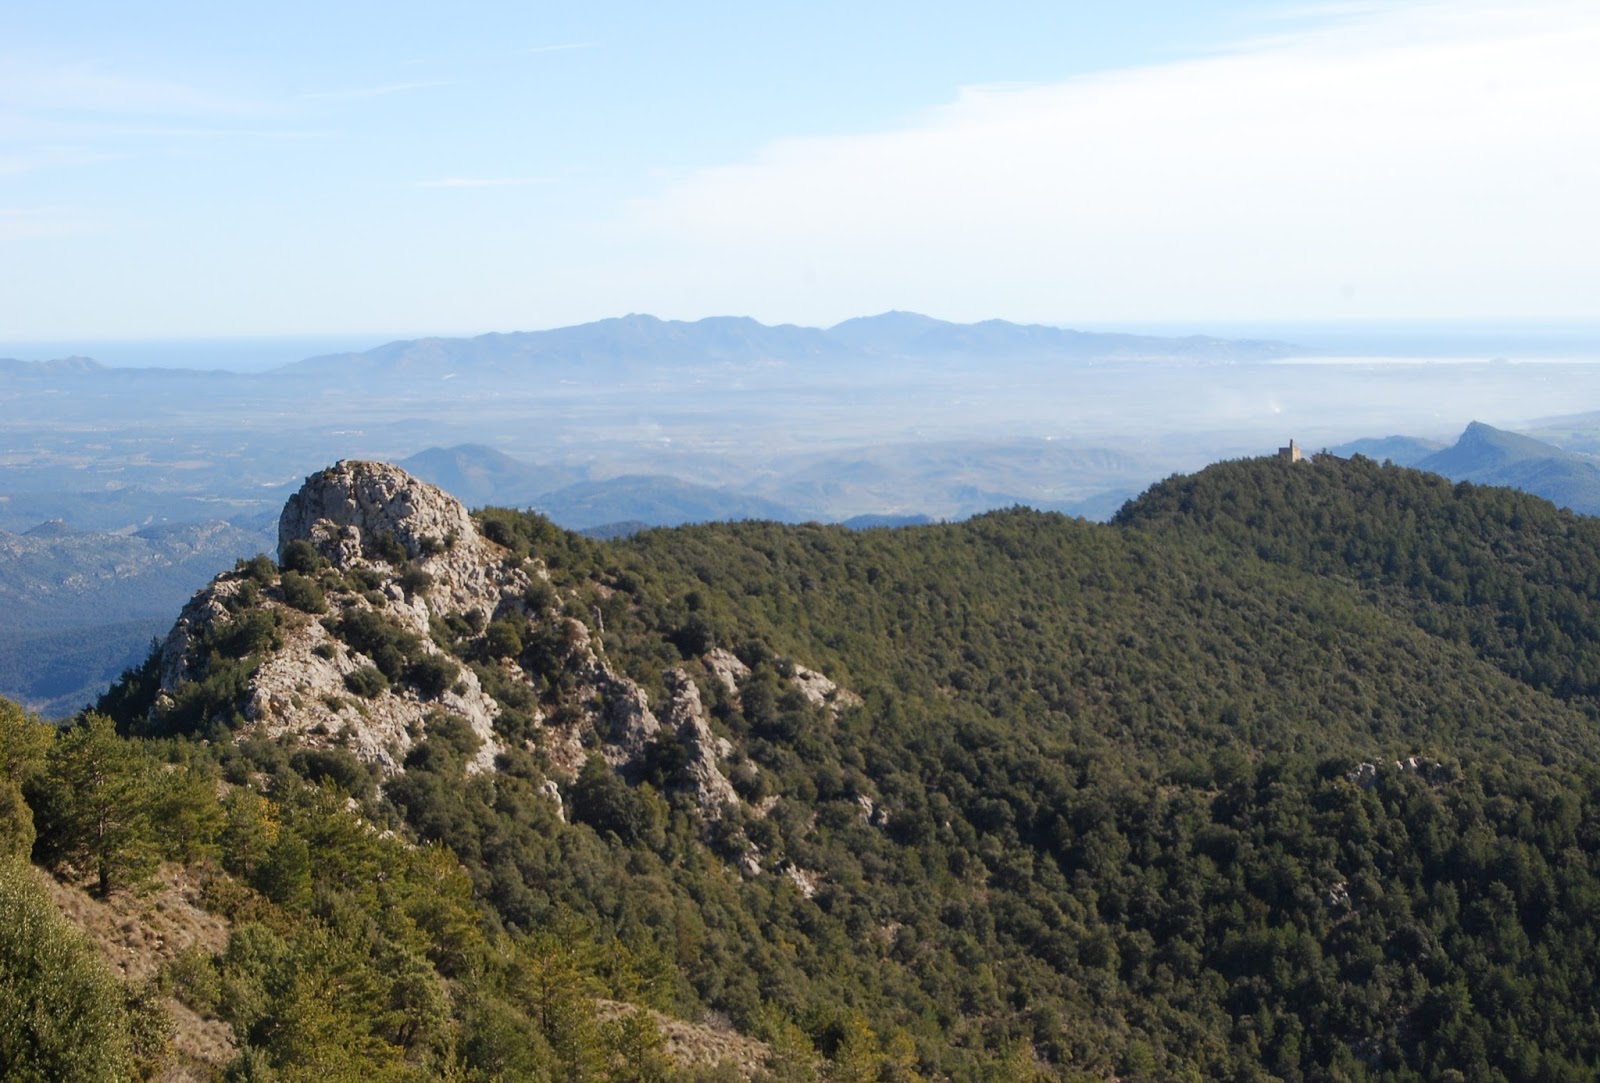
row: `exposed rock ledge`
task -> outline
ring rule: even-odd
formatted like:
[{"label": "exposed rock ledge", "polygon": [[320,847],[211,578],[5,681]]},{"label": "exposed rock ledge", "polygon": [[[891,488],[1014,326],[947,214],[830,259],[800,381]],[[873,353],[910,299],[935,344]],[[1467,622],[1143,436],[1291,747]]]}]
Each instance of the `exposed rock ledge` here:
[{"label": "exposed rock ledge", "polygon": [[[331,565],[309,575],[326,591],[326,614],[291,605],[288,573],[240,571],[221,575],[187,605],[162,647],[157,713],[195,691],[186,683],[206,681],[214,646],[271,614],[271,645],[250,647],[253,670],[240,700],[246,733],[315,747],[340,746],[386,773],[395,773],[441,712],[464,719],[482,743],[470,769],[490,770],[503,746],[495,728],[503,708],[464,663],[448,688],[396,677],[392,658],[387,686],[370,687],[379,659],[362,653],[363,635],[349,632],[350,625],[384,625],[408,636],[409,660],[448,655],[433,638],[437,628],[458,628],[455,649],[484,661],[485,627],[499,619],[559,631],[566,684],[558,711],[548,701],[532,709],[541,757],[557,777],[574,777],[594,750],[622,775],[635,775],[658,740],[671,734],[687,754],[681,781],[708,824],[743,802],[722,767],[734,750],[710,725],[699,688],[683,667],[664,673],[665,699],[653,707],[641,686],[612,668],[591,628],[563,610],[538,559],[523,560],[479,534],[465,507],[447,493],[385,463],[344,461],[308,477],[279,517],[279,558],[304,541]],[[786,677],[805,699],[837,716],[860,699],[820,673],[795,664]],[[709,677],[734,697],[748,670],[731,652],[715,648],[700,659]],[[529,681],[515,656],[491,662],[513,684]],[[751,845],[745,863],[759,872],[759,852]],[[476,628],[477,644],[459,639],[462,627]]]},{"label": "exposed rock ledge", "polygon": [[[343,614],[368,608],[417,637],[423,654],[444,654],[430,638],[430,618],[476,610],[487,620],[508,609],[524,609],[531,575],[502,561],[503,551],[479,536],[465,507],[447,493],[385,463],[343,461],[311,476],[286,505],[279,523],[279,554],[295,541],[306,540],[341,573],[364,567],[380,574],[383,584],[378,599],[356,596],[343,601]],[[500,708],[465,666],[454,686],[429,701],[406,689],[392,689],[365,700],[351,694],[344,679],[373,661],[338,642],[321,621],[290,606],[269,590],[253,605],[277,613],[280,645],[264,654],[251,680],[245,715],[251,731],[270,738],[293,732],[307,745],[342,743],[359,758],[390,772],[398,769],[412,744],[426,734],[427,718],[441,709],[465,719],[482,743],[472,769],[489,769],[501,748],[492,726]],[[235,618],[232,599],[245,585],[237,578],[224,575],[190,600],[162,647],[160,705],[172,703],[182,681],[198,679],[207,661],[197,647],[207,634],[226,628]],[[426,584],[408,593],[396,579],[396,565],[403,562],[426,574]]]}]

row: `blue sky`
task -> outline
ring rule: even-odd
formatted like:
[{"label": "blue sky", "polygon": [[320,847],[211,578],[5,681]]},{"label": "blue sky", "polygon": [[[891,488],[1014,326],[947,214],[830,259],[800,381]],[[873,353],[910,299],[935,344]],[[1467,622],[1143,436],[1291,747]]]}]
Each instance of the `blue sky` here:
[{"label": "blue sky", "polygon": [[1595,319],[1600,268],[1600,6],[1590,0],[1464,0],[1306,5],[1188,2],[678,4],[10,4],[0,8],[0,337],[7,340],[241,335],[469,333],[547,327],[640,310],[678,319],[729,313],[817,325],[897,307],[955,319],[1004,318],[1073,324],[1199,320]]}]

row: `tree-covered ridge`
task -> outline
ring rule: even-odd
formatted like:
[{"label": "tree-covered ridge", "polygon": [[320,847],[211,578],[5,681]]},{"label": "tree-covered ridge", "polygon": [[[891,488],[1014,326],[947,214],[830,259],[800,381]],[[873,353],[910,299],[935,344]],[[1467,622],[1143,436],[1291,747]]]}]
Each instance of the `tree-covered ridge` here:
[{"label": "tree-covered ridge", "polygon": [[1347,461],[1325,456],[1304,464],[1265,460],[1223,463],[1191,476],[1167,479],[1124,508],[1115,521],[1121,526],[1169,530],[1200,544],[1221,544],[1325,577],[1347,578],[1382,592],[1383,600],[1433,635],[1467,645],[1518,679],[1560,697],[1591,701],[1600,694],[1600,520],[1559,510],[1546,501],[1509,489],[1477,486],[1355,457]]},{"label": "tree-covered ridge", "polygon": [[[504,613],[450,613],[433,623],[431,645],[498,699],[496,770],[470,772],[479,738],[446,711],[431,716],[398,774],[380,778],[342,747],[263,739],[235,708],[255,664],[275,649],[271,611],[318,620],[361,657],[394,645],[393,678],[421,700],[409,655],[367,599],[417,572],[401,552],[371,584],[336,575],[300,550],[235,573],[257,587],[202,643],[220,682],[181,712],[149,713],[149,665],[102,703],[125,728],[171,735],[123,744],[160,779],[221,777],[228,842],[211,839],[227,906],[289,945],[252,933],[183,980],[228,982],[234,966],[267,991],[234,1024],[251,1069],[294,1075],[350,1056],[406,1072],[518,1078],[508,1048],[536,1079],[618,1077],[623,1037],[590,1014],[599,994],[691,1018],[723,1016],[770,1043],[774,1077],[845,1079],[1579,1079],[1599,1071],[1600,779],[1588,702],[1508,669],[1514,640],[1460,636],[1440,613],[1479,620],[1498,594],[1443,602],[1421,586],[1313,561],[1352,516],[1401,549],[1477,555],[1459,564],[1554,599],[1583,596],[1582,564],[1562,552],[1585,524],[1531,501],[1485,550],[1503,495],[1359,464],[1252,462],[1208,470],[1186,509],[1162,512],[1176,478],[1108,527],[1017,509],[958,524],[879,531],[747,523],[652,531],[609,544],[564,533],[538,517],[490,508],[475,519],[503,568],[538,568],[540,586]],[[564,770],[554,750],[563,725],[604,712],[575,666],[583,642],[664,702],[682,673],[702,696],[736,797],[709,815],[693,783],[694,750],[665,728],[615,771],[600,728],[579,768]],[[361,976],[349,1019],[296,1032],[301,1000],[346,973]],[[405,973],[437,1009],[435,1030],[396,1031],[396,983]],[[809,666],[859,696],[813,702],[794,681]],[[21,788],[39,825],[68,824],[49,809],[48,772]],[[104,724],[88,721],[50,744],[60,771],[72,741],[104,740]],[[83,863],[68,853],[42,825],[36,860]],[[274,840],[249,832],[249,808],[279,826]],[[283,1034],[343,1034],[332,1051]],[[417,909],[437,888],[447,883],[445,915]],[[329,952],[327,937],[360,945],[354,956]]]}]

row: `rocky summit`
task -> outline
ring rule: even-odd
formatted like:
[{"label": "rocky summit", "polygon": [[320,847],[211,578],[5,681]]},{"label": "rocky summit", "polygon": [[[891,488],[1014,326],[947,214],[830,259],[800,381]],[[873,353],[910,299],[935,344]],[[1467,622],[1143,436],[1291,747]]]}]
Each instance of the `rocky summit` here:
[{"label": "rocky summit", "polygon": [[[401,770],[410,751],[446,720],[464,720],[479,744],[468,770],[490,770],[512,731],[527,748],[537,747],[554,776],[570,781],[594,749],[623,777],[637,777],[655,740],[674,735],[686,758],[681,775],[708,823],[741,800],[722,768],[733,749],[707,722],[701,689],[683,667],[670,667],[660,677],[667,696],[654,707],[644,688],[609,664],[581,609],[552,585],[541,557],[522,557],[482,535],[464,506],[444,491],[386,463],[344,461],[308,477],[286,504],[279,523],[279,568],[261,557],[219,577],[190,601],[157,653],[159,684],[148,715],[152,731],[203,727],[234,702],[233,739],[287,739],[303,749],[343,749],[387,775]],[[808,702],[841,706],[856,698],[813,669],[793,664],[789,681]],[[723,698],[736,697],[744,665],[730,651],[706,650],[701,668]],[[526,652],[505,648],[506,639],[548,642],[545,674],[528,672]],[[527,715],[514,727],[502,716],[520,706]],[[558,787],[545,791],[559,803]]]}]

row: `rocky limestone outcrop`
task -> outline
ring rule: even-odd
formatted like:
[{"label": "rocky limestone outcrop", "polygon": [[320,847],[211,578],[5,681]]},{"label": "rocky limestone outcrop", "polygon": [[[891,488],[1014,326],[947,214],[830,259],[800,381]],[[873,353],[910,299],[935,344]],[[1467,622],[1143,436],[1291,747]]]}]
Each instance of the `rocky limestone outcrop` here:
[{"label": "rocky limestone outcrop", "polygon": [[[346,460],[308,477],[302,488],[287,501],[279,521],[279,556],[295,540],[307,541],[338,570],[360,567],[393,568],[405,562],[424,572],[432,582],[417,595],[422,604],[411,606],[420,630],[426,632],[428,615],[477,609],[490,617],[503,609],[506,601],[524,595],[531,582],[528,571],[504,561],[504,551],[479,535],[465,506],[446,492],[387,463]],[[395,602],[415,601],[395,583],[387,589]]]},{"label": "rocky limestone outcrop", "polygon": [[443,490],[414,478],[401,469],[385,463],[344,460],[307,478],[302,488],[288,499],[279,519],[279,553],[294,540],[307,540],[336,567],[343,568],[358,560],[383,560],[383,538],[391,539],[404,550],[404,558],[415,559],[432,556],[460,545],[470,548],[478,536],[466,508]]},{"label": "rocky limestone outcrop", "polygon": [[720,762],[732,755],[733,747],[729,741],[714,734],[707,721],[698,687],[683,669],[674,668],[665,673],[669,698],[664,710],[666,724],[675,732],[687,755],[685,773],[702,814],[708,820],[719,820],[724,806],[740,804],[738,794],[720,767]]},{"label": "rocky limestone outcrop", "polygon": [[[471,770],[491,770],[507,739],[528,744],[552,776],[544,789],[564,816],[560,789],[596,750],[626,778],[639,778],[658,742],[676,740],[684,754],[674,785],[689,794],[707,825],[737,806],[759,819],[777,798],[745,807],[725,770],[736,750],[713,730],[693,673],[701,673],[735,702],[749,667],[722,648],[662,674],[666,695],[655,705],[641,685],[610,665],[598,634],[576,614],[577,593],[556,590],[537,557],[522,557],[480,535],[466,509],[450,495],[387,464],[346,460],[311,476],[286,504],[279,522],[279,555],[295,567],[287,572],[262,559],[220,576],[188,604],[161,649],[155,718],[195,699],[195,689],[230,674],[245,681],[228,707],[243,713],[243,733],[318,747],[341,747],[387,774],[402,770],[408,752],[443,715],[464,719],[482,743]],[[813,669],[785,663],[785,678],[806,700],[834,714],[859,699]],[[488,648],[494,623],[543,642],[546,654],[535,656]],[[748,843],[739,861],[752,876],[762,870],[760,849]],[[419,668],[445,679],[417,678]]]},{"label": "rocky limestone outcrop", "polygon": [[[255,654],[244,710],[248,732],[267,737],[295,734],[306,745],[338,745],[389,773],[398,770],[411,746],[426,735],[429,720],[442,711],[465,719],[482,744],[471,769],[488,769],[501,748],[493,726],[500,708],[468,668],[458,666],[448,688],[420,691],[399,685],[371,695],[352,694],[349,678],[374,666],[375,659],[340,641],[337,622],[368,611],[409,637],[408,644],[418,656],[444,656],[430,636],[432,619],[474,611],[484,621],[507,608],[523,607],[532,579],[526,569],[504,562],[497,547],[479,536],[464,506],[443,491],[385,463],[346,461],[311,476],[287,503],[279,523],[279,554],[296,541],[308,541],[337,574],[365,571],[377,588],[332,593],[327,616],[320,619],[289,604],[281,588],[241,572],[221,576],[189,602],[162,646],[156,712],[171,709],[186,693],[185,686],[205,679],[214,644],[252,614],[268,614],[275,623],[271,648]],[[403,563],[409,575],[396,574]]]},{"label": "rocky limestone outcrop", "polygon": [[600,737],[599,750],[611,767],[628,776],[643,764],[653,742],[672,734],[683,746],[687,758],[684,768],[685,783],[707,823],[720,820],[724,805],[738,803],[740,798],[719,764],[734,752],[731,743],[713,733],[707,720],[698,687],[682,668],[672,668],[662,675],[669,694],[659,713],[651,707],[648,694],[633,680],[616,674],[595,652],[588,629],[578,621],[568,621],[569,665],[580,677],[574,700],[591,705],[589,710],[570,723],[549,725],[542,747],[551,763],[574,776],[589,753],[583,741],[586,730]]},{"label": "rocky limestone outcrop", "polygon": [[797,664],[789,681],[811,705],[827,709],[836,722],[844,708],[863,705],[861,698],[853,692],[841,688],[824,674]]},{"label": "rocky limestone outcrop", "polygon": [[730,699],[737,701],[739,690],[739,684],[750,671],[749,667],[733,653],[725,648],[717,647],[705,654],[702,661],[709,673],[720,683]]},{"label": "rocky limestone outcrop", "polygon": [[[863,705],[861,697],[852,691],[842,688],[824,674],[796,663],[788,682],[812,705],[826,708],[836,722],[844,709]],[[750,672],[750,667],[730,651],[721,647],[713,649],[703,656],[702,662],[709,673],[722,687],[734,702],[738,701],[740,683]]]}]

